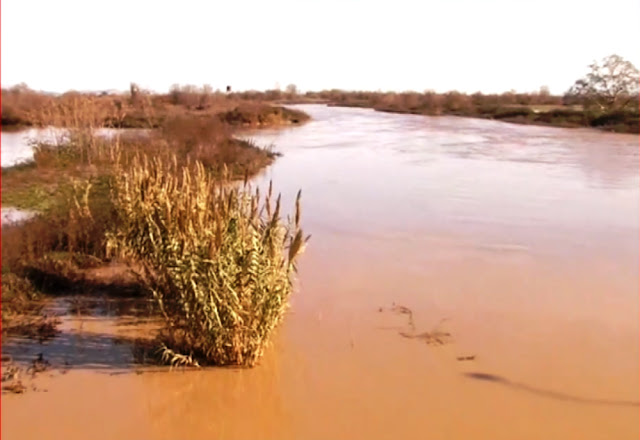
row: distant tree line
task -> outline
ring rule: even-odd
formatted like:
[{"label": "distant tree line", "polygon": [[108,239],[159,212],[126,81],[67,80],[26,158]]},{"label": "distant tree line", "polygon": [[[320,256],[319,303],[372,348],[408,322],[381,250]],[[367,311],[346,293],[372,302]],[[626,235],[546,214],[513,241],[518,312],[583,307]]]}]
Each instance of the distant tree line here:
[{"label": "distant tree line", "polygon": [[[465,93],[454,91],[439,93],[429,90],[422,92],[409,91],[398,93],[394,92],[346,91],[337,89],[300,93],[296,84],[288,84],[283,92],[279,87],[270,90],[231,92],[229,85],[226,92],[215,90],[209,85],[173,85],[167,94],[159,94],[141,89],[137,84],[131,83],[128,94],[101,93],[95,95],[114,101],[118,109],[127,109],[129,115],[163,110],[167,106],[178,106],[190,111],[204,111],[213,112],[220,108],[244,101],[257,102],[322,102],[331,105],[372,108],[381,111],[433,115],[453,115],[496,119],[514,122],[547,124],[563,126],[593,126],[634,133],[638,132],[638,69],[630,62],[617,55],[612,55],[590,65],[585,76],[577,80],[563,96],[552,95],[546,85],[532,93],[520,93],[512,90],[501,94]],[[2,125],[28,125],[37,119],[36,115],[54,99],[55,95],[34,91],[23,83],[7,89],[2,89]],[[80,93],[72,91],[62,94],[61,98],[72,98]]]}]

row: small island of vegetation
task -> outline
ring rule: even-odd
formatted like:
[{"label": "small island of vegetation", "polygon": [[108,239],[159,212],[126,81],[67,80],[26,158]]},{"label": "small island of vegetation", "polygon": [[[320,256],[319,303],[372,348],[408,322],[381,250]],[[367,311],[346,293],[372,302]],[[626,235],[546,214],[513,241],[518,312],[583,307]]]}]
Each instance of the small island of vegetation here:
[{"label": "small island of vegetation", "polygon": [[[56,142],[35,144],[33,161],[2,169],[2,204],[37,212],[27,221],[2,226],[2,333],[44,337],[55,333],[56,321],[42,311],[41,298],[65,294],[147,295],[155,299],[155,314],[166,323],[149,349],[150,358],[175,364],[256,365],[269,341],[269,336],[286,311],[297,258],[305,245],[300,223],[300,193],[292,221],[283,220],[280,197],[252,190],[247,180],[273,161],[277,153],[233,136],[237,127],[262,127],[302,123],[308,119],[306,113],[264,103],[248,102],[223,95],[214,95],[205,90],[179,89],[166,96],[153,96],[132,85],[129,95],[67,93],[60,96],[38,93],[21,86],[3,92],[2,123],[17,126],[52,126],[64,129]],[[113,131],[126,126],[145,130]]]}]

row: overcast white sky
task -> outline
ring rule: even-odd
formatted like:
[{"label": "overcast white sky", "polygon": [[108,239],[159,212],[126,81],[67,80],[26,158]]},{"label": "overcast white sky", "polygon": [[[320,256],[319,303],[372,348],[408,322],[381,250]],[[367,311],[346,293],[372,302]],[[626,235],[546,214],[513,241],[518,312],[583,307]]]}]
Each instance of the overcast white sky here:
[{"label": "overcast white sky", "polygon": [[459,90],[465,92],[533,91],[547,84],[553,93],[563,93],[583,73],[590,62],[616,52],[640,68],[640,0],[444,0],[418,1],[295,0],[161,1],[123,0],[98,1],[82,0],[1,0],[1,81],[3,87],[25,82],[32,88],[50,91],[126,89],[131,81],[156,91],[167,91],[172,84],[209,84],[218,89],[230,84],[235,90],[264,89],[295,83],[302,91],[336,88],[355,90]]}]

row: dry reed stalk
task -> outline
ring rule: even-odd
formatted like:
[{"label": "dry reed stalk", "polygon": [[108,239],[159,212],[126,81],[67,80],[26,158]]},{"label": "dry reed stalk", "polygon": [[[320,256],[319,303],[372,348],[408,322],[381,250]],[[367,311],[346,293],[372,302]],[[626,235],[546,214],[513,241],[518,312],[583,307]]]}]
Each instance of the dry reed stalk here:
[{"label": "dry reed stalk", "polygon": [[168,331],[167,346],[172,350],[212,364],[254,365],[262,355],[273,330],[281,320],[288,305],[296,259],[302,253],[305,242],[300,227],[300,192],[297,197],[295,220],[286,224],[280,217],[280,196],[272,214],[270,208],[271,189],[262,206],[258,190],[254,193],[249,186],[230,185],[228,179],[217,180],[197,161],[180,167],[175,156],[171,158],[136,155],[128,166],[124,166],[115,179],[113,198],[119,217],[119,229],[109,236],[109,250],[140,262],[145,269],[139,276],[153,294],[166,320]]}]

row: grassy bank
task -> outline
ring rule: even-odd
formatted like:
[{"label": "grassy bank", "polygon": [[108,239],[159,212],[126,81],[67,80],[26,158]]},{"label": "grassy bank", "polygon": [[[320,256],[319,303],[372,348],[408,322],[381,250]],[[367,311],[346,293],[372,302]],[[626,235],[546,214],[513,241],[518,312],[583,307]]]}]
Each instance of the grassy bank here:
[{"label": "grassy bank", "polygon": [[178,88],[167,94],[155,94],[136,89],[129,92],[120,94],[68,92],[60,96],[31,90],[25,86],[17,86],[10,89],[2,89],[2,129],[14,127],[43,126],[84,126],[122,128],[161,128],[169,121],[179,117],[215,119],[230,126],[266,126],[296,124],[307,121],[309,117],[305,113],[277,106],[272,101],[260,99],[246,99],[237,95],[227,95],[193,87]]},{"label": "grassy bank", "polygon": [[327,104],[331,106],[370,108],[379,111],[433,116],[448,115],[497,120],[513,123],[552,126],[571,128],[578,127],[587,127],[616,132],[638,134],[640,117],[637,99],[625,109],[609,111],[586,110],[574,99],[568,100],[562,96],[551,95],[543,89],[534,93],[522,93],[484,94],[480,93],[466,94],[453,91],[445,93],[438,93],[427,91],[423,93],[409,92],[404,93],[331,90],[301,94],[284,93],[277,90],[263,92],[251,91],[232,94],[233,99],[278,103],[313,104]]},{"label": "grassy bank", "polygon": [[429,93],[382,93],[354,92],[352,93],[331,93],[331,105],[350,107],[369,108],[385,112],[426,115],[433,116],[448,115],[498,120],[512,123],[567,127],[587,127],[623,133],[639,133],[640,114],[637,108],[633,109],[610,111],[586,111],[579,105],[564,105],[562,97],[519,94],[487,95],[479,94],[469,95],[453,92],[443,94]]},{"label": "grassy bank", "polygon": [[[636,134],[640,133],[640,113],[632,111],[621,111],[598,113],[593,113],[569,107],[560,106],[545,110],[537,110],[529,106],[517,106],[501,107],[494,107],[483,108],[478,111],[454,111],[437,113],[440,115],[448,115],[488,119],[527,125],[538,125],[571,128],[586,127],[615,132]],[[371,107],[378,111],[396,113],[434,115],[430,112],[413,108],[383,107]]]},{"label": "grassy bank", "polygon": [[[265,126],[302,122],[306,115],[275,107],[256,106],[208,115],[180,114],[165,118],[156,130],[108,139],[95,135],[95,128],[103,127],[105,111],[99,102],[91,99],[71,112],[48,115],[70,129],[70,136],[57,144],[38,144],[32,162],[1,170],[3,205],[38,211],[38,216],[18,224],[3,226],[2,243],[3,298],[3,334],[37,335],[56,323],[43,322],[42,309],[34,305],[50,295],[75,293],[116,295],[129,294],[153,294],[168,324],[161,341],[170,360],[180,359],[181,353],[203,363],[255,365],[286,308],[296,253],[290,249],[302,247],[299,225],[284,224],[280,218],[279,200],[275,213],[247,189],[237,189],[234,181],[254,175],[274,160],[277,154],[232,136],[234,127],[242,125]],[[179,324],[188,318],[176,312],[187,307],[193,310],[200,303],[200,311],[193,325],[204,325],[224,310],[231,316],[242,316],[242,323],[256,322],[248,327],[227,320],[201,337],[204,326],[197,331]],[[187,253],[165,257],[166,246],[151,253],[147,243],[133,241],[132,237],[143,238],[150,227],[156,227],[159,217],[144,208],[159,207],[162,200],[163,227],[152,232],[151,243],[161,241]],[[207,260],[196,260],[201,248],[188,250],[188,244],[207,245]],[[242,236],[233,235],[231,228],[246,220]],[[182,284],[170,277],[183,264]],[[182,211],[166,211],[168,201],[181,206]],[[249,211],[244,204],[246,196],[252,200]],[[206,303],[202,303],[202,291],[210,294]],[[241,300],[229,302],[230,295],[240,295]],[[137,197],[136,209],[127,210]],[[234,286],[244,282],[241,293]],[[235,354],[225,351],[231,343]],[[199,264],[196,272],[188,262]]]},{"label": "grassy bank", "polygon": [[378,111],[435,116],[450,115],[497,120],[513,123],[542,125],[564,127],[589,127],[609,131],[638,134],[640,118],[637,99],[621,110],[605,111],[585,110],[575,98],[569,99],[562,96],[552,95],[543,88],[539,92],[529,93],[520,93],[510,92],[499,94],[485,94],[481,93],[467,94],[456,92],[438,93],[427,91],[423,93],[413,92],[385,92],[326,90],[317,92],[295,93],[286,93],[279,90],[251,91],[229,94],[228,99],[250,102],[258,102],[308,104],[325,104],[336,106],[371,108]]}]

